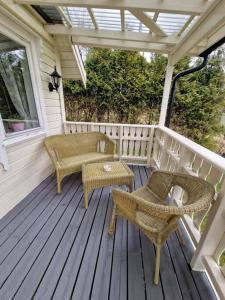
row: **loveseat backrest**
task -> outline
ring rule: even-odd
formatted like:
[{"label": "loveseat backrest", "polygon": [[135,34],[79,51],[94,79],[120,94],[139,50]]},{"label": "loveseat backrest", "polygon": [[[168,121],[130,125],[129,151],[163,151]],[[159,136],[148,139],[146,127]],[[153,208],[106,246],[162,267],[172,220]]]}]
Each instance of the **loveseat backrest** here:
[{"label": "loveseat backrest", "polygon": [[88,133],[67,134],[48,136],[50,137],[45,138],[44,142],[47,149],[49,153],[53,151],[59,160],[60,159],[72,156],[91,152],[95,152],[97,151],[99,142],[105,140],[105,134],[98,132],[86,132]]}]

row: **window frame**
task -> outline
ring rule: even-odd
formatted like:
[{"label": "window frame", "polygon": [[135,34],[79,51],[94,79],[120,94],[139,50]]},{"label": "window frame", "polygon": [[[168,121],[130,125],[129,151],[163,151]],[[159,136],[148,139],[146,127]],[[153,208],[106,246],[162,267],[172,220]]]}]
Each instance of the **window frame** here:
[{"label": "window frame", "polygon": [[[37,111],[39,126],[35,128],[27,129],[22,131],[10,133],[6,133],[5,129],[4,129],[4,125],[0,126],[0,131],[3,127],[4,131],[3,133],[1,132],[1,136],[3,137],[3,145],[5,146],[13,144],[13,140],[15,140],[15,144],[19,142],[21,136],[21,142],[27,138],[29,139],[33,136],[40,135],[40,133],[46,133],[47,129],[46,122],[43,117],[43,107],[40,100],[42,99],[40,92],[41,87],[40,80],[40,57],[37,52],[40,52],[41,45],[37,38],[32,38],[31,36],[27,37],[28,36],[23,36],[19,33],[13,31],[9,28],[0,24],[0,33],[11,39],[19,44],[25,48],[30,75],[34,98]],[[1,117],[0,122],[3,123]]]}]

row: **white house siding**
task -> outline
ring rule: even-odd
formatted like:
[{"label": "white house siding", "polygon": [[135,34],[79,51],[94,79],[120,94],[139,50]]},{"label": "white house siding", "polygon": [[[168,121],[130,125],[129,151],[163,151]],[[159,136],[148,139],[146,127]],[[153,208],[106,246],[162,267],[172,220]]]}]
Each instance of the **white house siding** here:
[{"label": "white house siding", "polygon": [[41,39],[40,63],[39,61],[41,78],[39,78],[40,82],[41,92],[40,102],[42,102],[46,116],[44,116],[46,120],[47,126],[46,134],[9,146],[7,146],[7,153],[9,164],[9,168],[6,172],[0,164],[0,218],[8,212],[13,207],[18,203],[39,184],[48,176],[53,172],[52,164],[43,146],[43,140],[46,135],[49,135],[62,133],[62,116],[60,98],[58,93],[48,91],[49,73],[53,72],[53,67],[57,64],[59,67],[59,58],[53,46],[45,40]]}]

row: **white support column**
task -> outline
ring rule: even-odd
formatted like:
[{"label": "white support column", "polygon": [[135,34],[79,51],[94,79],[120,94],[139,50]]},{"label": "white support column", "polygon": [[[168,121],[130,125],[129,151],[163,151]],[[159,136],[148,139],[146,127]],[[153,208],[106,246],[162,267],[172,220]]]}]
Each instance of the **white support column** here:
[{"label": "white support column", "polygon": [[165,78],[163,95],[162,100],[160,114],[159,125],[163,126],[165,123],[166,116],[168,104],[168,102],[170,91],[172,80],[174,65],[172,65],[171,61],[172,61],[171,57],[168,57],[168,61],[167,65]]}]

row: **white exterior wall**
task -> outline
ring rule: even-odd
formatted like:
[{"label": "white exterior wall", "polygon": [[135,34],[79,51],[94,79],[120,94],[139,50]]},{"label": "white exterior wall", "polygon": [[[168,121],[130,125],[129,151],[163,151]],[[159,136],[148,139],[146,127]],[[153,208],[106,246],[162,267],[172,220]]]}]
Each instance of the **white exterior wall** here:
[{"label": "white exterior wall", "polygon": [[[48,91],[49,73],[53,72],[53,68],[56,64],[60,70],[59,62],[59,58],[53,46],[45,40],[35,34],[34,39],[38,40],[40,47],[37,51],[36,69],[37,67],[40,73],[36,72],[37,80],[37,85],[39,93],[38,99],[41,104],[42,114],[44,126],[44,130],[40,131],[36,136],[31,136],[23,141],[16,142],[6,146],[6,153],[9,165],[9,168],[6,172],[0,163],[0,218],[4,215],[18,203],[48,176],[53,172],[52,164],[43,146],[43,140],[45,136],[55,134],[62,133],[63,129],[62,122],[62,115],[60,98],[60,94]],[[15,27],[13,28],[19,31],[18,24],[13,24],[12,20],[9,19],[9,25]],[[26,36],[32,36],[31,32]],[[63,97],[62,92],[61,88],[61,97]],[[24,32],[22,28],[21,34]]]}]

